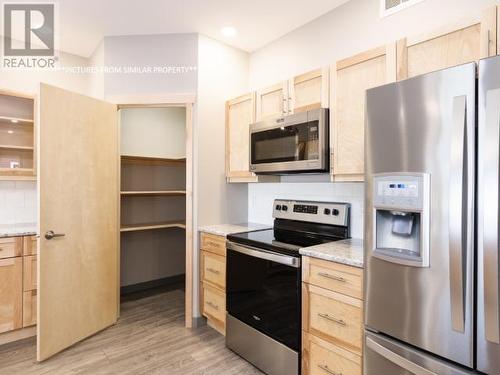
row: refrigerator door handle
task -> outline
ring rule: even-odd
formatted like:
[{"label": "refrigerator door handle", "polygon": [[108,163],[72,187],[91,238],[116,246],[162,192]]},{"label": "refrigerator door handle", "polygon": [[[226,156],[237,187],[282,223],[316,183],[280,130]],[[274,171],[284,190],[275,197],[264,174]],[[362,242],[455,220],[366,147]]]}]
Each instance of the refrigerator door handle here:
[{"label": "refrigerator door handle", "polygon": [[498,237],[499,223],[498,219],[499,211],[499,169],[500,119],[500,88],[486,92],[486,103],[483,156],[482,167],[483,179],[482,214],[483,225],[482,242],[484,258],[483,264],[484,270],[483,276],[484,288],[484,307],[485,331],[486,339],[493,343],[500,344],[499,293],[499,261],[498,257],[499,245]]},{"label": "refrigerator door handle", "polygon": [[427,369],[426,369],[398,354],[397,354],[381,345],[376,342],[370,338],[366,336],[366,343],[367,347],[386,359],[403,369],[413,374],[418,375],[440,375]]},{"label": "refrigerator door handle", "polygon": [[450,278],[451,321],[453,330],[464,333],[465,327],[465,296],[466,274],[465,266],[466,262],[468,240],[467,236],[468,230],[467,218],[469,214],[468,193],[468,173],[469,157],[467,149],[466,96],[458,96],[453,98],[453,120],[451,144],[450,167],[450,182],[449,189],[450,193],[449,216],[449,256]]}]

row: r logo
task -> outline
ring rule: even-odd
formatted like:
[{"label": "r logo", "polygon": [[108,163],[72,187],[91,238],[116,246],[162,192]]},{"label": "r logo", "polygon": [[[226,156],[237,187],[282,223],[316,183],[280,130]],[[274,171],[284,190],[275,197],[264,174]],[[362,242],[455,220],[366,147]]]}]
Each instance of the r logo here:
[{"label": "r logo", "polygon": [[54,4],[42,4],[38,3],[30,4],[4,4],[4,56],[54,56]]}]

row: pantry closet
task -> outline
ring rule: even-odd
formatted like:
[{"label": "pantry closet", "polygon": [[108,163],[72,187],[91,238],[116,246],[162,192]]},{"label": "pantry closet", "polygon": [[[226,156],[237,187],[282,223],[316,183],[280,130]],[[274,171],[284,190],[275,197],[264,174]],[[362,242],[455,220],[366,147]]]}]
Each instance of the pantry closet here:
[{"label": "pantry closet", "polygon": [[119,107],[121,152],[121,196],[120,215],[121,219],[120,232],[120,283],[121,295],[171,284],[180,285],[184,282],[186,263],[186,107],[167,106],[163,107],[126,107]]}]

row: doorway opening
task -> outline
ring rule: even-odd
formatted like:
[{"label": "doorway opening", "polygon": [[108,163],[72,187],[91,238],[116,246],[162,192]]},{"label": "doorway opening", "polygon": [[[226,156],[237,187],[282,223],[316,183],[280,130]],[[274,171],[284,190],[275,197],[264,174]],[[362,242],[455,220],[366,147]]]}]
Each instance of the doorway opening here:
[{"label": "doorway opening", "polygon": [[162,293],[166,290],[179,289],[185,294],[186,318],[186,326],[190,326],[191,316],[190,302],[191,288],[191,268],[190,264],[192,248],[189,234],[192,229],[191,216],[191,180],[190,175],[192,159],[191,138],[191,105],[122,105],[118,106],[120,126],[120,245],[119,270],[120,300],[128,301],[132,298]]}]

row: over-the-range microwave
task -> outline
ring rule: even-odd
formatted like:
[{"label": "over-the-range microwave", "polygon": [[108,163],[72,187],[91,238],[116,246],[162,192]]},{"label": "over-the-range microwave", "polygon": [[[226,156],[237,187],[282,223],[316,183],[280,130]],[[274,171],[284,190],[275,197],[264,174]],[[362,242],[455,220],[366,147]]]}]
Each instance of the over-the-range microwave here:
[{"label": "over-the-range microwave", "polygon": [[250,125],[250,171],[260,174],[323,173],[329,172],[329,116],[328,109],[322,108],[256,123]]}]

